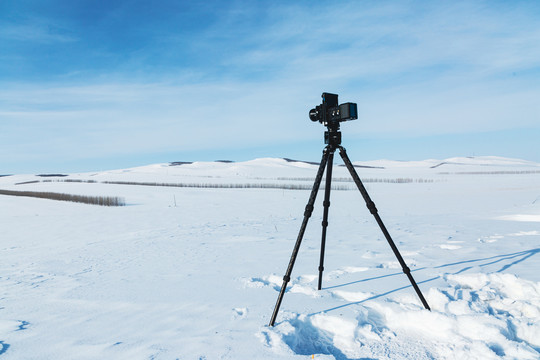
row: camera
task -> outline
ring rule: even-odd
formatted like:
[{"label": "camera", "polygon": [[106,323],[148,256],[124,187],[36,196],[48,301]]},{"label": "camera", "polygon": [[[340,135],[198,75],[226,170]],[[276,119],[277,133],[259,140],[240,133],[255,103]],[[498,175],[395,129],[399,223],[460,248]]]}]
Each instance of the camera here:
[{"label": "camera", "polygon": [[326,126],[339,123],[339,122],[357,119],[357,103],[344,103],[338,106],[338,94],[324,93],[322,95],[322,103],[309,111],[309,116],[312,121],[318,121]]}]

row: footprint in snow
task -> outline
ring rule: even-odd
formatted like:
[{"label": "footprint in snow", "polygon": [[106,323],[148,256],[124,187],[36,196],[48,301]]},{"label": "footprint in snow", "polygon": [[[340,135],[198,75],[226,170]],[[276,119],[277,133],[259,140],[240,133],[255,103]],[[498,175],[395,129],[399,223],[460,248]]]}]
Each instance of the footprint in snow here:
[{"label": "footprint in snow", "polygon": [[246,317],[248,313],[248,308],[233,308],[233,318],[236,319],[241,319]]}]

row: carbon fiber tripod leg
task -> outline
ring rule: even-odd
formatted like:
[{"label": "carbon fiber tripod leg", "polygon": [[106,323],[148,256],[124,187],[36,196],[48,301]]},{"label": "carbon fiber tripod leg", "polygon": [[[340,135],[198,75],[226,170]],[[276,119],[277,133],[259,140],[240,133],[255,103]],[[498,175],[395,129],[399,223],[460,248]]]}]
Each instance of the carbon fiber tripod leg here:
[{"label": "carbon fiber tripod leg", "polygon": [[287,285],[289,281],[304,234],[308,221],[311,216],[318,191],[329,156],[329,145],[324,150],[320,165],[314,183],[308,203],[305,208],[304,217],[287,269],[285,276],[283,278],[283,282],[269,325],[274,326],[275,322]]},{"label": "carbon fiber tripod leg", "polygon": [[430,308],[414,279],[412,276],[410,271],[386,228],[378,214],[378,211],[361,181],[355,169],[347,155],[345,148],[339,145],[340,155],[344,162],[352,177],[363,197],[370,212],[375,218],[388,243],[392,249],[401,266],[403,271],[407,276],[411,284],[415,290],[423,305],[428,311]]},{"label": "carbon fiber tripod leg", "polygon": [[318,290],[321,290],[322,286],[322,276],[324,269],[324,259],[325,251],[326,237],[328,222],[328,215],[330,203],[330,198],[331,184],[332,174],[333,160],[335,149],[336,147],[330,146],[328,150],[329,153],[326,171],[325,195],[323,203],[324,209],[323,214],[321,243],[319,271]]}]

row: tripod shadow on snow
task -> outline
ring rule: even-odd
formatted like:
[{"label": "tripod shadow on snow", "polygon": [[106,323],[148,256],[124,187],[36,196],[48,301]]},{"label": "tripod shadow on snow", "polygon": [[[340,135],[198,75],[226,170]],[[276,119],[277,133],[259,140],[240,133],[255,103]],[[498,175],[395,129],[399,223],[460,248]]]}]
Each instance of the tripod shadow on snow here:
[{"label": "tripod shadow on snow", "polygon": [[[496,271],[493,271],[499,273],[505,271],[511,267],[520,263],[528,259],[534,255],[540,252],[540,248],[535,248],[537,249],[533,249],[507,254],[494,256],[485,258],[470,260],[463,261],[447,264],[435,267],[436,268],[441,268],[464,264],[485,261],[490,261],[476,266],[483,267],[499,263],[508,260],[518,258],[514,261],[506,264]],[[468,270],[472,268],[471,266],[464,268],[457,272],[452,274],[458,274]]]},{"label": "tripod shadow on snow", "polygon": [[[536,358],[540,353],[540,328],[534,320],[540,312],[540,284],[521,279],[506,272],[514,266],[527,262],[540,252],[539,248],[449,263],[441,265],[414,269],[417,273],[427,270],[432,276],[417,283],[421,284],[442,280],[445,285],[430,288],[426,297],[433,311],[425,311],[414,294],[403,294],[396,298],[381,302],[368,302],[412,287],[410,283],[383,293],[350,293],[366,297],[352,302],[338,290],[356,284],[405,274],[398,272],[358,280],[323,288],[346,303],[309,314],[289,313],[287,319],[261,332],[263,342],[269,347],[281,352],[307,356],[317,354],[338,360],[399,359],[451,359],[459,357],[481,359],[510,358]],[[335,310],[351,307],[355,306],[356,317],[350,318],[335,314]],[[297,286],[314,279],[314,276],[295,280]],[[279,279],[269,279],[267,285],[277,283]]]},{"label": "tripod shadow on snow", "polygon": [[[412,286],[405,286],[358,301],[352,302],[312,314],[289,313],[288,319],[262,332],[266,345],[279,351],[290,351],[297,355],[321,354],[337,360],[381,359],[453,359],[458,358],[491,359],[501,358],[508,359],[537,359],[540,353],[540,327],[536,320],[540,311],[540,284],[503,272],[512,266],[530,259],[534,255],[540,252],[539,248],[524,251],[442,265],[435,268],[443,268],[464,264],[468,266],[419,282],[424,283],[440,278],[445,283],[441,286],[430,288],[426,296],[433,311],[424,310],[412,293],[382,302],[363,303]],[[334,310],[357,304],[355,319],[329,313]],[[501,266],[488,273],[477,272],[468,274],[459,274],[473,267],[471,263],[476,264],[474,268],[496,264]]]},{"label": "tripod shadow on snow", "polygon": [[[456,271],[447,273],[453,275],[457,275],[467,271],[476,267],[484,267],[500,263],[503,263],[503,266],[497,270],[489,272],[496,273],[501,273],[516,265],[529,259],[540,252],[540,248],[533,249],[506,254],[493,256],[484,258],[467,260],[436,266],[432,269],[439,269],[466,264],[474,264],[474,266],[466,266]],[[311,314],[310,316],[315,314],[324,313],[363,303],[372,300],[412,287],[410,284],[404,286],[357,301],[352,302]],[[323,288],[326,290],[334,289],[360,283],[392,276],[403,275],[402,271],[390,274],[368,278],[342,284]],[[441,274],[416,283],[420,284],[428,283],[441,278]],[[410,272],[419,272],[428,268],[425,267],[412,270]],[[508,263],[503,262],[516,259]]]}]

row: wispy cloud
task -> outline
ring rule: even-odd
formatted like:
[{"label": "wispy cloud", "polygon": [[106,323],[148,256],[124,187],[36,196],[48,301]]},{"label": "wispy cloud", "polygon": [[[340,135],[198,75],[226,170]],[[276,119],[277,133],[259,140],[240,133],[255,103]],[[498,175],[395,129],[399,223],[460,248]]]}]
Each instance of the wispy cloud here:
[{"label": "wispy cloud", "polygon": [[77,38],[66,29],[59,26],[51,20],[39,17],[31,16],[20,21],[2,22],[0,26],[0,40],[6,41],[27,42],[33,44],[43,44],[66,43],[77,41]]},{"label": "wispy cloud", "polygon": [[[49,45],[35,62],[50,63],[51,71],[40,63],[38,82],[21,70],[20,77],[2,81],[0,92],[0,159],[6,161],[16,155],[20,160],[38,153],[43,160],[58,155],[72,158],[124,154],[267,146],[284,143],[292,150],[295,143],[312,139],[319,142],[322,130],[307,119],[309,107],[319,104],[321,91],[334,91],[340,93],[340,100],[358,102],[361,120],[346,127],[349,137],[378,137],[395,138],[494,131],[516,128],[535,128],[539,126],[540,29],[537,25],[540,6],[529,2],[493,2],[411,3],[343,2],[339,4],[284,3],[271,7],[261,3],[233,2],[226,5],[176,9],[159,18],[126,13],[124,7],[116,8],[90,25],[82,25],[75,19],[50,20],[52,15],[34,25],[5,25],[2,40]],[[23,56],[15,51],[3,56]],[[31,59],[20,64],[31,68]],[[49,58],[48,51],[59,59]]]}]

